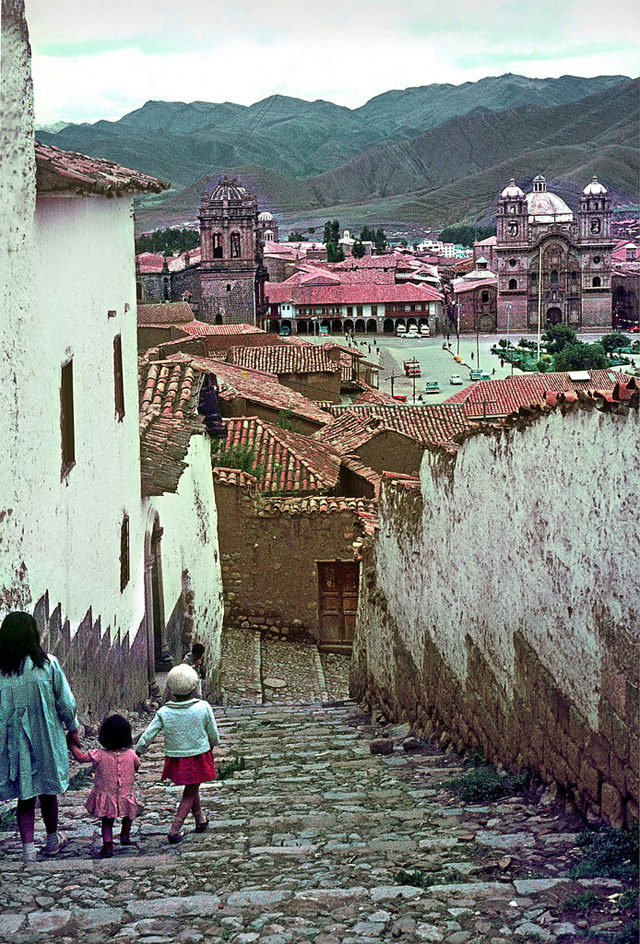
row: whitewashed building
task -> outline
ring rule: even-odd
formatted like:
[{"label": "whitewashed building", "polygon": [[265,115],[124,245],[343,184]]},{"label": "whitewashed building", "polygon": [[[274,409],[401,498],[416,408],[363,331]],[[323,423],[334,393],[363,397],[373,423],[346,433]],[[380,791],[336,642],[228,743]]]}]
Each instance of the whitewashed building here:
[{"label": "whitewashed building", "polygon": [[[136,341],[136,306],[132,198],[136,192],[158,192],[166,184],[108,162],[34,143],[28,36],[23,15],[3,17],[2,188],[0,195],[0,275],[3,297],[0,327],[0,464],[0,619],[13,608],[34,611],[48,649],[60,656],[83,708],[102,710],[110,703],[133,704],[148,696],[158,654],[153,629],[167,637],[160,620],[182,611],[183,636],[174,642],[173,658],[182,654],[185,618],[206,611],[206,625],[185,622],[195,635],[204,633],[213,659],[217,658],[222,609],[211,602],[221,596],[212,480],[202,474],[203,427],[192,427],[181,457],[172,454],[180,474],[174,488],[151,513],[147,498],[142,503]],[[196,517],[206,535],[191,542],[191,555],[177,548],[188,539],[173,537]],[[163,599],[149,577],[162,540]],[[155,527],[157,544],[152,554],[152,534]],[[157,537],[166,516],[165,536]]]}]

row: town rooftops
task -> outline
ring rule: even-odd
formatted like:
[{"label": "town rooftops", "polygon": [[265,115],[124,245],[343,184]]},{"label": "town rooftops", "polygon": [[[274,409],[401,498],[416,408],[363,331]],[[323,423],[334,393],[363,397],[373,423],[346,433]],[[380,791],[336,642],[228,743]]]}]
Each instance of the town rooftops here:
[{"label": "town rooftops", "polygon": [[456,403],[435,404],[431,406],[412,406],[371,403],[346,407],[334,406],[330,412],[335,417],[340,417],[346,410],[361,418],[378,418],[388,427],[406,435],[423,445],[437,445],[451,442],[469,428],[470,422],[462,406]]},{"label": "town rooftops", "polygon": [[344,455],[357,452],[360,447],[374,438],[390,431],[414,442],[416,437],[411,437],[406,433],[397,429],[381,417],[363,415],[359,412],[350,409],[344,411],[332,421],[329,425],[324,427],[315,434],[315,438],[331,446]]},{"label": "town rooftops", "polygon": [[298,416],[320,426],[330,421],[330,415],[299,393],[281,384],[275,374],[250,369],[233,365],[221,360],[188,354],[177,353],[169,356],[166,360],[172,363],[189,363],[197,370],[207,374],[212,373],[218,378],[220,400],[228,402],[241,398],[254,404]]},{"label": "town rooftops", "polygon": [[158,193],[169,188],[169,183],[121,166],[110,161],[60,149],[52,145],[46,145],[36,141],[35,146],[36,168],[36,183],[38,192],[43,193],[72,192],[79,194],[97,194],[109,197],[130,193]]},{"label": "town rooftops", "polygon": [[136,257],[136,265],[137,271],[141,274],[159,274],[166,268],[170,272],[182,271],[189,266],[199,264],[201,260],[201,248],[198,246],[194,248],[176,256],[164,256],[157,253],[147,252],[139,253]]},{"label": "town rooftops", "polygon": [[338,453],[332,448],[309,437],[292,432],[256,417],[241,417],[227,419],[227,437],[220,447],[233,455],[234,451],[247,453],[254,459],[248,472],[255,477],[264,492],[269,493],[295,492],[300,493],[332,491],[339,479],[340,461]]},{"label": "town rooftops", "polygon": [[194,314],[190,305],[186,302],[168,302],[159,304],[151,303],[138,303],[137,310],[137,322],[139,326],[154,326],[180,324],[181,326],[185,323],[194,322]]},{"label": "town rooftops", "polygon": [[265,294],[270,304],[293,304],[299,306],[356,304],[367,303],[400,303],[442,301],[442,294],[426,284],[365,282],[353,284],[307,286],[297,281],[288,280],[280,283],[265,283]]},{"label": "town rooftops", "polygon": [[313,345],[298,346],[298,345],[281,344],[281,345],[246,347],[231,347],[227,352],[227,362],[251,369],[265,371],[275,374],[335,373],[339,371],[340,367],[337,361],[330,359],[327,353],[322,347]]},{"label": "town rooftops", "polygon": [[532,373],[513,376],[497,380],[475,382],[452,396],[445,403],[451,405],[460,404],[469,418],[499,417],[508,415],[523,407],[545,403],[547,392],[588,391],[611,392],[617,384],[629,381],[629,376],[613,369],[607,370],[593,370],[585,372],[587,379],[577,379],[575,372]]}]

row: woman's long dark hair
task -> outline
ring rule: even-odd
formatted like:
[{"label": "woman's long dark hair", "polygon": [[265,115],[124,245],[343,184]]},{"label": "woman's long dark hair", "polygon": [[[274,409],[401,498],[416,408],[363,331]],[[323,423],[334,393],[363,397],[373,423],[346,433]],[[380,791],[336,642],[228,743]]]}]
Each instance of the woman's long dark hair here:
[{"label": "woman's long dark hair", "polygon": [[39,667],[43,667],[47,658],[46,654],[40,645],[40,637],[36,622],[33,616],[25,612],[16,611],[9,614],[5,617],[0,628],[0,675],[18,675],[22,672],[26,656],[30,656],[34,664]]}]

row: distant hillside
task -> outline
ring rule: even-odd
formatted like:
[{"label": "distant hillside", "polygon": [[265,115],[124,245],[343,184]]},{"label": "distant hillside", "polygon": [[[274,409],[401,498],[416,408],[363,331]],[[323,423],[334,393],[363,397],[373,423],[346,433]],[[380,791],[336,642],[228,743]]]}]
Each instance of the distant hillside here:
[{"label": "distant hillside", "polygon": [[257,191],[260,204],[287,218],[302,214],[320,219],[331,211],[341,218],[385,222],[393,210],[393,220],[418,220],[428,207],[432,226],[486,212],[497,192],[465,196],[468,180],[488,188],[495,177],[491,168],[522,167],[525,176],[540,171],[551,177],[582,181],[584,168],[598,167],[605,182],[635,202],[637,171],[638,83],[621,76],[535,80],[511,74],[457,86],[440,85],[386,92],[353,111],[324,101],[308,102],[276,95],[248,107],[232,104],[150,102],[116,122],[99,121],[93,125],[69,125],[56,134],[39,133],[39,139],[64,148],[101,156],[172,181],[173,190],[138,207],[137,229],[193,219],[203,190],[223,172],[238,173],[244,183]]}]

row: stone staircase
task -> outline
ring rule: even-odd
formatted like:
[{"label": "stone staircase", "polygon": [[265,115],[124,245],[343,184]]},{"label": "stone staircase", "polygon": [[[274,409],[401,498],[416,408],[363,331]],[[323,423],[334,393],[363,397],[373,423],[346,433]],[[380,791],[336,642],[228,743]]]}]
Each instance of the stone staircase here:
[{"label": "stone staircase", "polygon": [[[181,789],[158,782],[162,761],[161,742],[144,755],[137,791],[147,810],[134,825],[135,847],[118,849],[112,861],[93,858],[100,844],[95,825],[83,812],[88,786],[62,797],[61,820],[70,841],[59,857],[22,870],[16,832],[1,832],[0,942],[60,941],[66,944],[101,944],[108,939],[145,944],[299,944],[365,944],[378,941],[512,944],[539,941],[586,944],[589,929],[600,924],[607,933],[618,926],[606,909],[607,900],[623,891],[620,883],[606,878],[571,880],[563,876],[576,855],[576,821],[551,805],[532,804],[517,796],[486,804],[463,804],[446,782],[463,770],[460,758],[427,744],[409,754],[400,748],[401,729],[386,730],[399,738],[390,756],[371,755],[368,742],[381,731],[350,702],[325,708],[319,704],[216,708],[222,742],[219,755],[244,758],[245,768],[202,789],[204,805],[211,821],[208,833],[196,835],[189,823],[183,843],[171,848],[165,838]],[[567,916],[562,903],[591,891],[604,903],[599,912]]]}]

